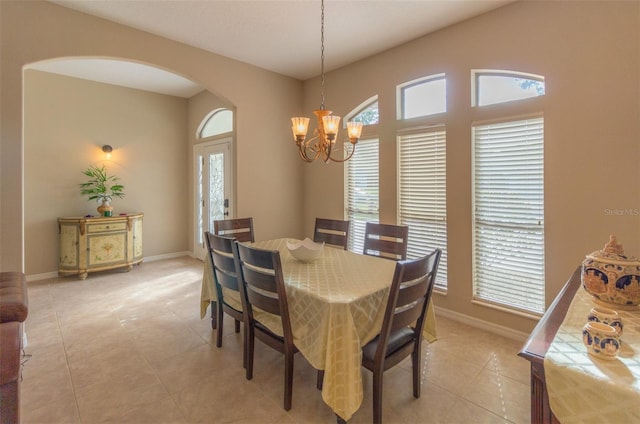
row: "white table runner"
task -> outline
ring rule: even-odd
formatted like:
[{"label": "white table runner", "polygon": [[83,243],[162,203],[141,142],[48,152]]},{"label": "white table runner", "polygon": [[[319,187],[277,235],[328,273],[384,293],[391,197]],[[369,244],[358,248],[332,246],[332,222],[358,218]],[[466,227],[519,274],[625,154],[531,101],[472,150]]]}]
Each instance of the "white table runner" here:
[{"label": "white table runner", "polygon": [[550,405],[554,414],[562,424],[577,423],[619,424],[624,423],[640,423],[640,311],[628,311],[617,309],[623,320],[624,328],[622,338],[622,346],[618,357],[614,360],[600,359],[588,354],[582,340],[582,328],[587,321],[587,316],[591,308],[595,306],[591,296],[583,288],[579,288],[555,337],[548,351],[544,361],[545,376]]}]

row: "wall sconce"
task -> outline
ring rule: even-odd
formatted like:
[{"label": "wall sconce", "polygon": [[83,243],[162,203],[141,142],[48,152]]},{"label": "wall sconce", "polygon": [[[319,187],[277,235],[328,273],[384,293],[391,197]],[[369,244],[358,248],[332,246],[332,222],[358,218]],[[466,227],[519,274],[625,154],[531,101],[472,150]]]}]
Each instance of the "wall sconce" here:
[{"label": "wall sconce", "polygon": [[111,158],[111,153],[113,150],[112,146],[108,145],[103,145],[102,147],[102,151],[106,154],[107,161],[108,160]]}]

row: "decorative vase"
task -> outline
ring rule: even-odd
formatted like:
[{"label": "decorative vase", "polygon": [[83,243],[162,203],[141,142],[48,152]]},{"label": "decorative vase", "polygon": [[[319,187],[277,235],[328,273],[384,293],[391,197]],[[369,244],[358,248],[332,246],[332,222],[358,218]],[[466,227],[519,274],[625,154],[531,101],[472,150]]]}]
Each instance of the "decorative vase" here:
[{"label": "decorative vase", "polygon": [[583,329],[583,342],[587,349],[587,352],[592,355],[604,359],[615,359],[621,347],[621,343],[618,332],[611,326],[597,322],[590,322],[592,321],[586,323]]},{"label": "decorative vase", "polygon": [[97,209],[101,216],[107,217],[111,217],[113,214],[113,206],[110,205],[110,201],[106,199],[103,199],[101,204]]},{"label": "decorative vase", "polygon": [[610,240],[603,249],[589,254],[582,263],[581,283],[584,289],[593,296],[595,303],[600,302],[610,309],[637,309],[640,304],[640,261],[634,257],[625,256],[622,245],[618,244],[615,236],[611,235]]},{"label": "decorative vase", "polygon": [[623,323],[621,318],[617,311],[601,307],[593,307],[589,313],[587,319],[592,322],[599,322],[604,324],[609,325],[616,329],[618,335],[622,336],[623,328]]}]

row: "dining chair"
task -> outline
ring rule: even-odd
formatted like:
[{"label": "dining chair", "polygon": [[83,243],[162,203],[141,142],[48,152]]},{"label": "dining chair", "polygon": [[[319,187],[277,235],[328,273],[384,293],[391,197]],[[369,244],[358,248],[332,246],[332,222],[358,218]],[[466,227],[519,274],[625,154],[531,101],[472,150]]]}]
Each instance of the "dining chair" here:
[{"label": "dining chair", "polygon": [[240,242],[255,242],[252,216],[248,218],[240,218],[214,221],[214,234],[219,235],[236,238]]},{"label": "dining chair", "polygon": [[[246,342],[247,346],[246,378],[250,381],[253,377],[254,344],[256,337],[269,346],[285,355],[284,400],[284,409],[288,411],[292,405],[292,393],[294,362],[294,356],[298,351],[294,343],[282,270],[280,255],[278,251],[260,249],[237,243],[238,255],[236,262],[237,273],[241,276],[240,288],[245,310],[245,326],[247,334]],[[270,330],[263,321],[254,314],[255,310],[259,310],[263,317],[272,317],[276,318]],[[264,311],[271,315],[263,315]],[[273,330],[274,325],[279,328]]]},{"label": "dining chair", "polygon": [[408,241],[408,226],[399,225],[383,224],[367,222],[365,229],[364,246],[363,253],[366,255],[378,256],[395,260],[406,260]]},{"label": "dining chair", "polygon": [[347,251],[347,247],[349,234],[350,221],[320,218],[316,218],[314,233],[314,242],[319,243],[325,242],[323,243],[333,246],[340,247]]},{"label": "dining chair", "polygon": [[373,373],[373,424],[380,424],[382,417],[382,403],[383,373],[397,364],[410,355],[412,359],[413,383],[413,397],[420,398],[420,367],[422,335],[425,323],[425,317],[430,301],[441,255],[441,249],[435,249],[431,254],[414,260],[400,261],[396,265],[385,311],[381,333],[363,347],[362,358],[362,365]]},{"label": "dining chair", "polygon": [[[236,250],[235,239],[231,237],[218,236],[209,232],[205,232],[205,239],[207,247],[208,256],[213,274],[217,296],[216,309],[215,313],[217,325],[217,333],[216,346],[221,348],[223,335],[223,318],[225,313],[234,318],[235,324],[235,332],[240,333],[240,323],[245,321],[243,312],[239,282],[237,277],[234,253]],[[246,342],[245,340],[243,348],[243,363],[246,367]],[[237,293],[237,299],[231,293],[231,291]],[[244,334],[246,339],[246,328]],[[226,290],[228,295],[224,294]]]}]

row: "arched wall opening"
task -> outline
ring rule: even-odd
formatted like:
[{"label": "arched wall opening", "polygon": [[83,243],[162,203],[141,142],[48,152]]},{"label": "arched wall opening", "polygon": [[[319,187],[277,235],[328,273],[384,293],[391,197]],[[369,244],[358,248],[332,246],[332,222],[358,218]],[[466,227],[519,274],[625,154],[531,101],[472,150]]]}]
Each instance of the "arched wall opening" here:
[{"label": "arched wall opening", "polygon": [[[110,58],[75,57],[50,60],[27,65],[24,70],[23,171],[25,271],[33,279],[54,277],[58,266],[58,256],[49,253],[59,251],[58,217],[97,215],[97,204],[80,195],[79,184],[87,180],[83,173],[89,166],[104,166],[109,175],[117,176],[125,187],[125,198],[113,200],[114,214],[145,212],[143,231],[144,255],[146,260],[192,253],[193,200],[192,147],[197,142],[195,129],[211,110],[222,107],[236,109],[231,102],[200,85],[167,70],[136,62]],[[102,149],[105,144],[113,148],[109,158]]]}]

